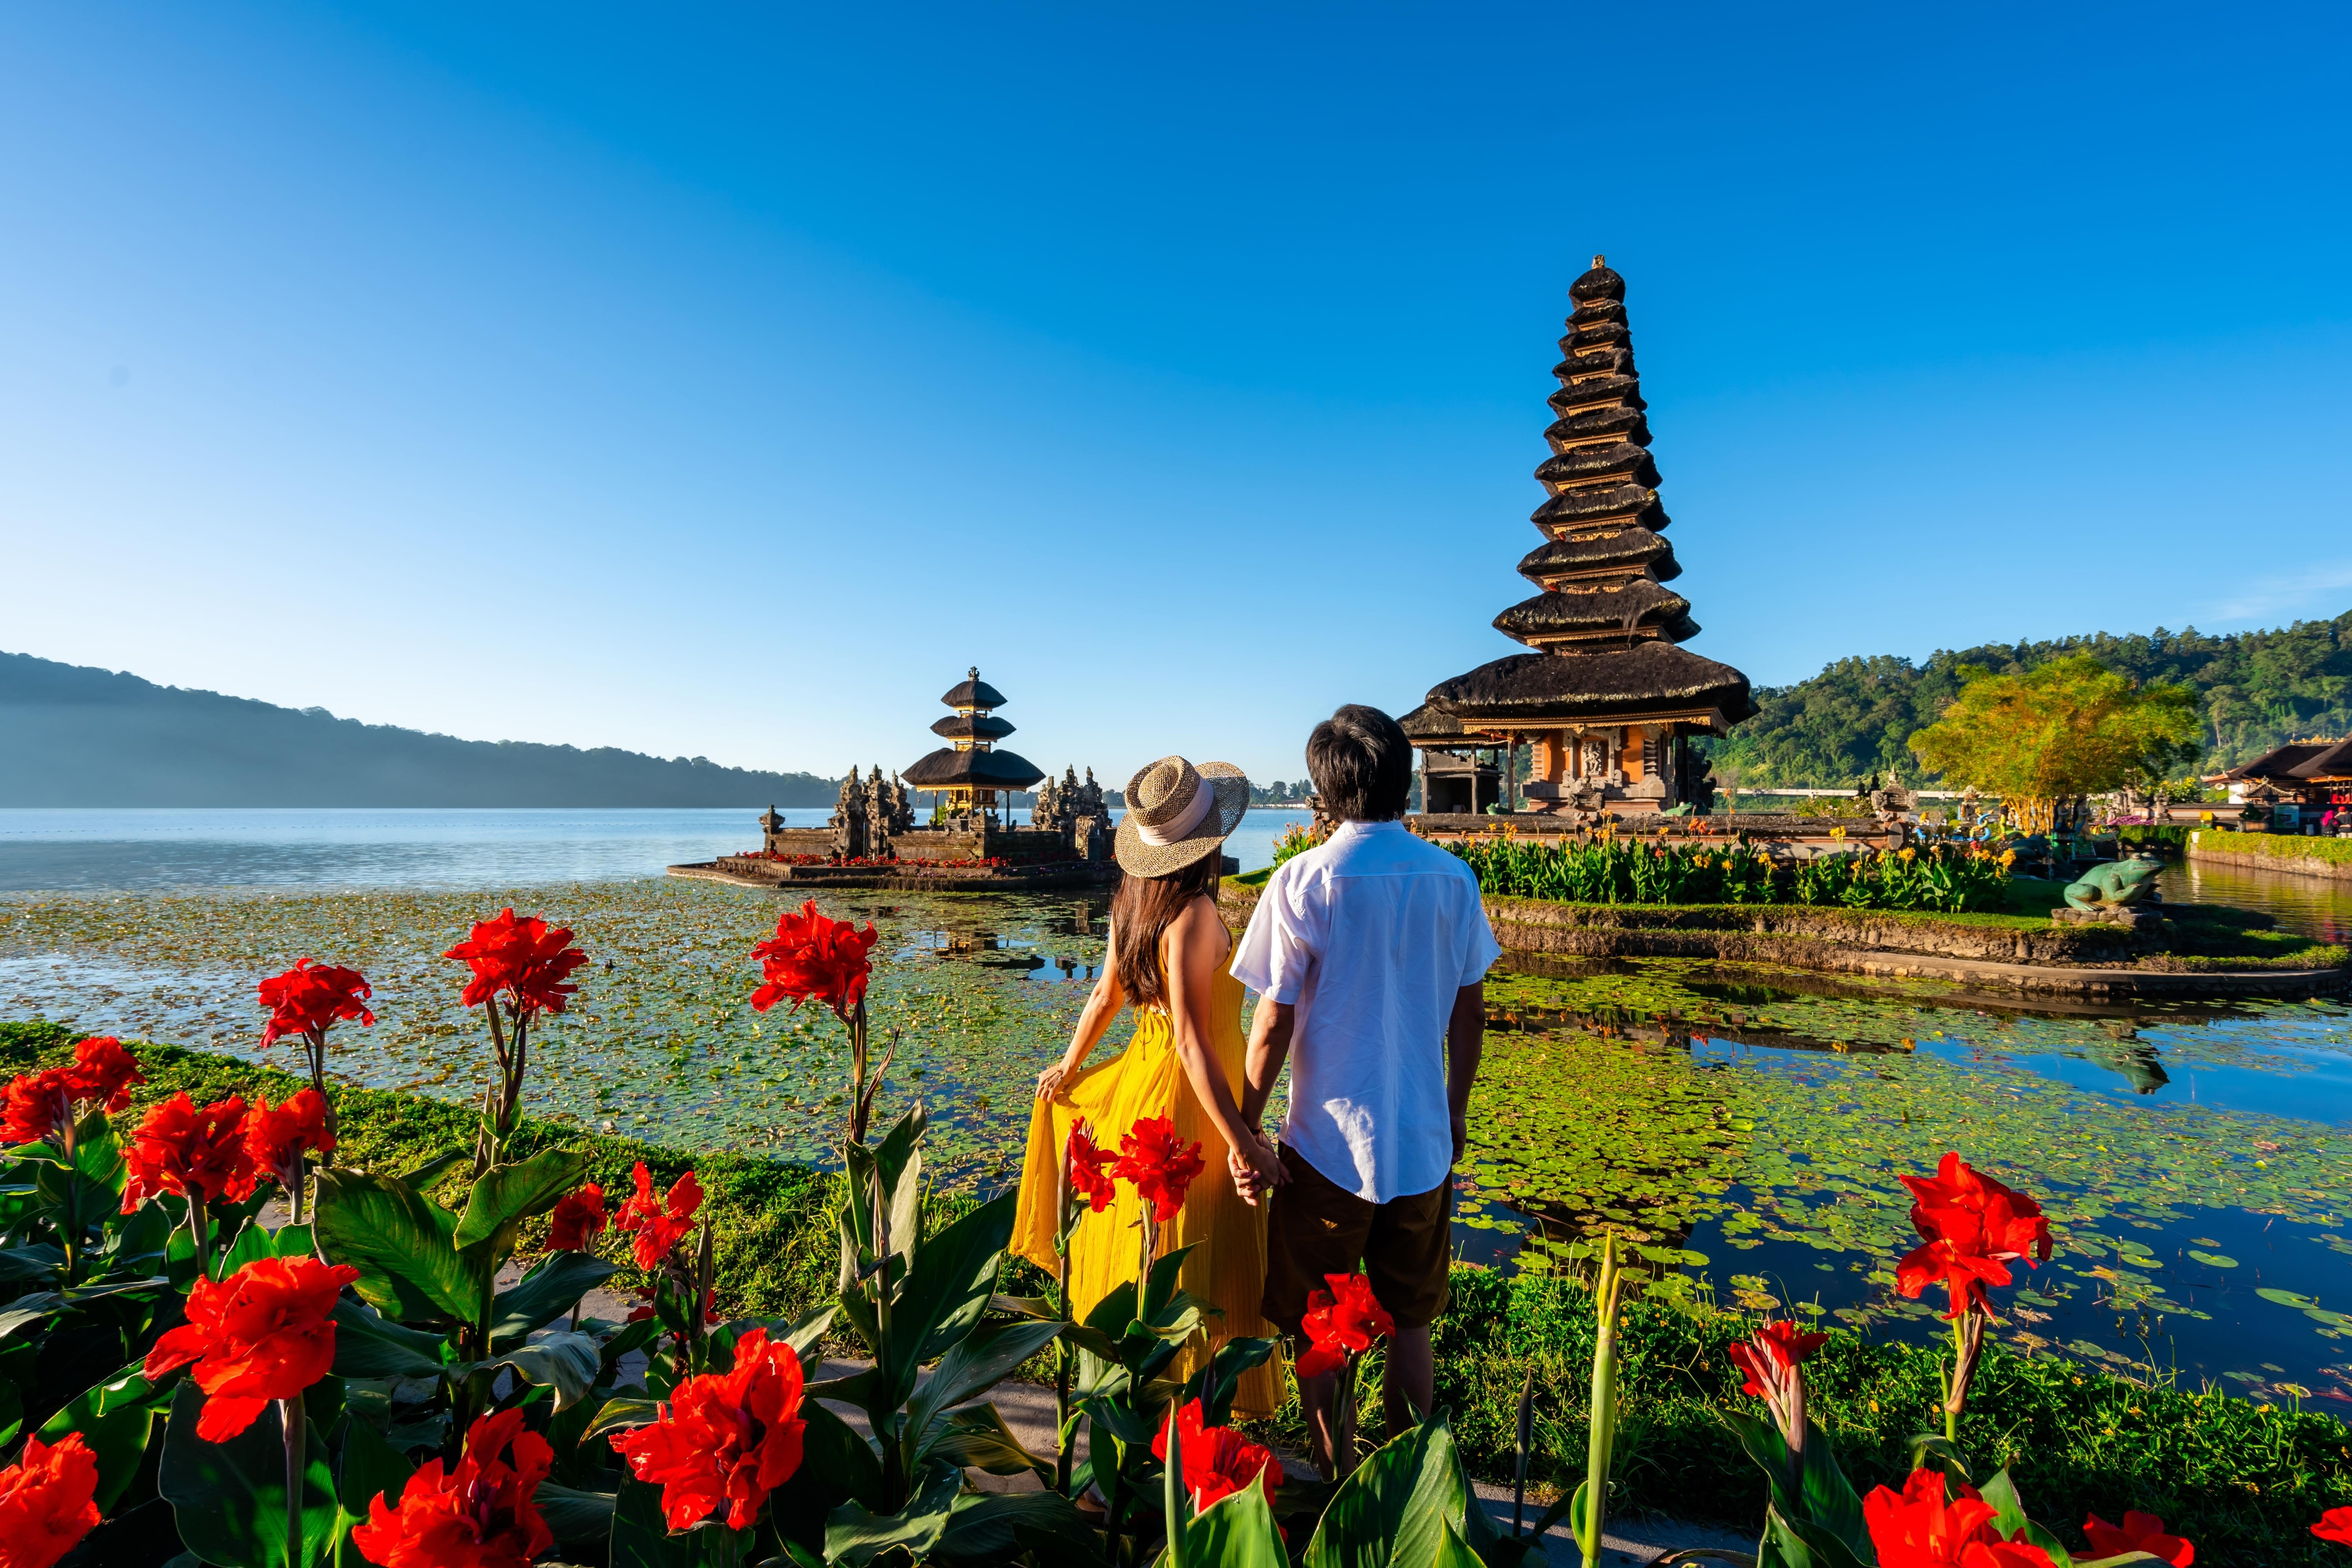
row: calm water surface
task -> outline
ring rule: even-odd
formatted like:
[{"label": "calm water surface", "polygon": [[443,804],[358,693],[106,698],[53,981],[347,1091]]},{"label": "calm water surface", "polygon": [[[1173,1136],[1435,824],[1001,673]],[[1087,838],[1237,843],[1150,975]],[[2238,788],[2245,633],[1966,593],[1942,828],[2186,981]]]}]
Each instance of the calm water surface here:
[{"label": "calm water surface", "polygon": [[[665,867],[758,847],[760,806],[741,809],[576,810],[0,809],[0,890],[120,890],[239,886],[454,889],[537,885],[659,875]],[[1255,809],[1227,843],[1245,871],[1269,864],[1274,842],[1291,823],[1310,820],[1307,812]],[[819,826],[830,819],[830,807],[781,811],[793,826]]]}]

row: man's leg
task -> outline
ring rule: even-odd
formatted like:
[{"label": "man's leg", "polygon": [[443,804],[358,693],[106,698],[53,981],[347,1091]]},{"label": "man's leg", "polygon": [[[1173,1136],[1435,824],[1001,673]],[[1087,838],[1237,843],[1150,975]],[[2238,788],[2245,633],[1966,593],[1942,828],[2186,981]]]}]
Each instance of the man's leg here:
[{"label": "man's leg", "polygon": [[[1261,1309],[1268,1322],[1295,1340],[1311,1292],[1325,1288],[1325,1275],[1355,1273],[1372,1222],[1374,1205],[1340,1188],[1286,1146],[1279,1153],[1290,1181],[1271,1193],[1267,1226],[1267,1279]],[[1309,1434],[1310,1455],[1319,1473],[1328,1480],[1339,1476],[1334,1451],[1341,1374],[1337,1372],[1298,1380],[1303,1412]]]},{"label": "man's leg", "polygon": [[1339,1479],[1334,1454],[1337,1438],[1337,1403],[1342,1373],[1336,1372],[1297,1381],[1309,1442],[1309,1458],[1320,1476],[1328,1481]]},{"label": "man's leg", "polygon": [[1433,1405],[1433,1360],[1431,1325],[1397,1328],[1388,1346],[1383,1392],[1384,1411],[1390,1436],[1396,1436],[1426,1418]]},{"label": "man's leg", "polygon": [[1383,1404],[1390,1436],[1396,1436],[1429,1415],[1434,1404],[1432,1325],[1449,1305],[1451,1176],[1428,1193],[1397,1198],[1379,1206],[1365,1247],[1366,1270],[1376,1295],[1397,1323],[1387,1348]]}]

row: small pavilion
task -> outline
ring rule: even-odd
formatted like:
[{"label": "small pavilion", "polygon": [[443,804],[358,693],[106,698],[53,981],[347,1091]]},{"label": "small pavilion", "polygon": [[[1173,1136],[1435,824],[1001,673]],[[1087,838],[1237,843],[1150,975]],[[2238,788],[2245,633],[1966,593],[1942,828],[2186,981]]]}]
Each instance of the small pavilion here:
[{"label": "small pavilion", "polygon": [[1666,586],[1682,572],[1670,544],[1625,309],[1625,281],[1600,258],[1574,284],[1546,439],[1551,454],[1534,472],[1547,497],[1531,516],[1542,540],[1517,567],[1539,591],[1496,616],[1495,628],[1528,648],[1440,682],[1402,724],[1422,756],[1424,811],[1435,815],[1480,812],[1513,793],[1511,759],[1519,745],[1532,747],[1525,794],[1529,810],[1550,815],[1668,811],[1689,801],[1705,767],[1685,745],[1690,735],[1719,735],[1755,712],[1745,674],[1679,647],[1699,632],[1687,600]]},{"label": "small pavilion", "polygon": [[944,796],[953,816],[988,810],[996,805],[1000,791],[1007,795],[1027,788],[1045,777],[1042,771],[1016,753],[997,748],[996,742],[1014,732],[1015,726],[993,713],[1007,699],[979,678],[976,666],[969,669],[967,679],[948,691],[940,700],[953,711],[930,726],[932,732],[950,742],[909,765],[899,777],[912,788],[936,791]]}]

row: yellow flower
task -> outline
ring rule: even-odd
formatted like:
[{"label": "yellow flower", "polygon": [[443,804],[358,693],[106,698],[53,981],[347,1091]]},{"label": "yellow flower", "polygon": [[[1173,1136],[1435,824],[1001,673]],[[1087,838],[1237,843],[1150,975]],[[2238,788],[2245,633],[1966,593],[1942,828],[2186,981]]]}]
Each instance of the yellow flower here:
[{"label": "yellow flower", "polygon": [[2005,868],[2013,865],[2017,857],[2014,849],[2006,849],[2000,858],[2000,864]]},{"label": "yellow flower", "polygon": [[1916,852],[1914,847],[1906,847],[1899,851],[1898,858],[1907,864],[1915,858]]},{"label": "yellow flower", "polygon": [[1832,828],[1830,835],[1832,839],[1843,839],[1846,836],[1846,832],[1843,826],[1838,826]]}]

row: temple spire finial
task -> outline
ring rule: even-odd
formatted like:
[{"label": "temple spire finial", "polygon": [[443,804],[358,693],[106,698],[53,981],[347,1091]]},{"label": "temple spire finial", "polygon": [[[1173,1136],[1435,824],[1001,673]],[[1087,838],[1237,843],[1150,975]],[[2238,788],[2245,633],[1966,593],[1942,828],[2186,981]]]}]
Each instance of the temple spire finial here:
[{"label": "temple spire finial", "polygon": [[1600,269],[1605,267],[1605,256],[1597,253],[1592,256],[1591,264],[1592,269]]}]

